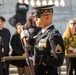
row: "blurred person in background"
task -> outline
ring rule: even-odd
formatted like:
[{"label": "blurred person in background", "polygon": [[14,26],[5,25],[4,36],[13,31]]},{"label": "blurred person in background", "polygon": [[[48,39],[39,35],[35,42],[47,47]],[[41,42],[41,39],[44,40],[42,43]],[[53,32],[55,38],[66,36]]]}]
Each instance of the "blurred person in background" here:
[{"label": "blurred person in background", "polygon": [[[28,58],[31,60],[33,60],[34,64],[34,68],[35,72],[36,75],[58,75],[57,68],[58,67],[62,65],[64,60],[64,55],[65,51],[64,44],[61,34],[59,32],[54,26],[52,22],[53,12],[53,8],[51,8],[55,5],[47,5],[43,6],[33,7],[34,10],[35,8],[35,17],[37,26],[42,28],[36,36],[37,37],[33,40],[35,40],[34,49],[34,56]],[[26,38],[26,33],[25,36]]]},{"label": "blurred person in background", "polygon": [[[16,31],[14,35],[13,35],[11,40],[11,44],[13,51],[11,55],[12,56],[24,56],[25,54],[24,47],[23,49],[23,44],[21,38],[21,33],[23,30],[22,25],[19,23],[17,23],[16,27]],[[28,64],[27,64],[25,59],[23,60],[11,60],[11,64],[17,67],[18,73],[20,75],[24,75],[22,74],[26,75],[29,75],[29,69]],[[27,33],[27,30],[26,31]]]},{"label": "blurred person in background", "polygon": [[[2,57],[2,47],[3,49],[2,43],[2,39],[0,35],[0,75],[3,75],[3,70],[2,59],[3,55]],[[6,75],[8,73],[4,74]]]},{"label": "blurred person in background", "polygon": [[[76,18],[72,18],[74,19],[71,19],[68,21],[66,29],[63,34],[63,38],[65,46],[65,55],[72,54],[76,54]],[[76,61],[76,57],[72,58],[74,57],[67,57],[66,60],[67,70],[67,74],[66,75],[76,75]],[[73,69],[75,73],[75,74],[73,74]]]},{"label": "blurred person in background", "polygon": [[15,14],[13,18],[12,16],[9,20],[9,23],[13,26],[15,27],[17,23],[21,23],[21,25],[24,25],[26,23],[26,19],[27,15],[26,17],[27,13],[28,9],[29,11],[29,6],[30,5],[26,4],[26,0],[18,0],[18,2],[16,4],[16,14]]},{"label": "blurred person in background", "polygon": [[30,38],[35,38],[35,37],[37,34],[41,29],[41,27],[37,27],[36,24],[36,17],[34,16],[34,12],[30,12],[28,16],[27,15],[27,20],[25,26],[24,24],[24,29],[27,29],[30,34],[31,37],[28,39],[31,41],[28,41],[28,47],[27,47],[30,52],[30,55],[33,55],[34,54],[34,50],[33,50],[35,42],[35,41]]},{"label": "blurred person in background", "polygon": [[[9,50],[10,52],[9,45],[11,35],[10,31],[6,28],[5,29],[4,24],[6,20],[3,16],[0,16],[0,35],[2,39],[3,43],[3,45],[2,56],[9,56]],[[5,62],[6,66],[6,70],[7,74],[5,75],[9,75],[9,61],[7,59]],[[4,74],[4,71],[3,72]]]}]

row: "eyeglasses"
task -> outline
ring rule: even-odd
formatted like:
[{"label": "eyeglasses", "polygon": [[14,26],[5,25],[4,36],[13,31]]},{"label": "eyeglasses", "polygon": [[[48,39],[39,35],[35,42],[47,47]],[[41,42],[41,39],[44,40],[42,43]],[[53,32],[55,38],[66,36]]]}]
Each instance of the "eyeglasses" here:
[{"label": "eyeglasses", "polygon": [[76,23],[71,23],[69,24],[76,25]]}]

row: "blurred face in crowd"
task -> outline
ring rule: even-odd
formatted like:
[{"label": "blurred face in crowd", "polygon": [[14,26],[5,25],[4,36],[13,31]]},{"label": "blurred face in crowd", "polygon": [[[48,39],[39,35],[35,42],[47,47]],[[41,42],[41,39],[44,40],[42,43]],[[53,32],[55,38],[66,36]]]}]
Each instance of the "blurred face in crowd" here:
[{"label": "blurred face in crowd", "polygon": [[2,29],[5,22],[0,19],[0,31]]},{"label": "blurred face in crowd", "polygon": [[34,12],[31,12],[28,16],[28,18],[27,19],[32,21],[32,24],[35,23],[35,16],[33,16]]},{"label": "blurred face in crowd", "polygon": [[17,25],[16,30],[18,31],[16,32],[20,34],[22,31],[23,30],[21,25]]},{"label": "blurred face in crowd", "polygon": [[72,29],[76,28],[76,22],[72,20],[69,22],[69,28]]},{"label": "blurred face in crowd", "polygon": [[26,1],[24,0],[19,0],[19,3],[24,3]]},{"label": "blurred face in crowd", "polygon": [[52,23],[52,13],[50,12],[45,13],[42,14],[38,17],[36,17],[36,24],[38,27],[42,27],[43,29]]}]

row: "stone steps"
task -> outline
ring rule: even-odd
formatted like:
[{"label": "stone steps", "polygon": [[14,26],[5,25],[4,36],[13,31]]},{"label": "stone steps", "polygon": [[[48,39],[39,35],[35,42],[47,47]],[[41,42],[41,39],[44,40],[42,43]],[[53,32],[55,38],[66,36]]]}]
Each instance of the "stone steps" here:
[{"label": "stone steps", "polygon": [[12,65],[11,64],[9,69],[10,75],[18,75],[18,72],[16,67]]}]

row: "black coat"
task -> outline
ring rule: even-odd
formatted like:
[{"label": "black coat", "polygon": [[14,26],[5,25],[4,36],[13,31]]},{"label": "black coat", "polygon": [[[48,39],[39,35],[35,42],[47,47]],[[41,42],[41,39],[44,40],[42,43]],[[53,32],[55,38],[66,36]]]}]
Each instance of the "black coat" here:
[{"label": "black coat", "polygon": [[[9,50],[10,52],[9,45],[11,35],[9,30],[3,27],[2,31],[1,29],[0,32],[0,36],[2,37],[3,45],[4,50],[1,57],[5,56],[9,56]],[[5,70],[6,72],[7,71],[7,74],[8,75],[9,73],[9,61],[4,61],[6,62],[2,63],[2,67],[7,66],[5,67],[7,68],[3,68],[4,70],[3,71],[3,75],[5,75],[6,74]],[[6,64],[7,65],[5,65],[5,64]],[[3,66],[3,65],[4,65],[4,66]],[[7,70],[6,70],[6,69],[7,69]]]},{"label": "black coat", "polygon": [[[35,42],[35,38],[34,38],[41,29],[40,27],[32,26],[28,27],[30,26],[26,25],[25,24],[24,29],[27,29],[30,35],[30,37],[28,41],[28,47],[27,47],[29,51],[29,54],[32,55],[34,54],[34,48],[33,50]],[[32,38],[33,38],[33,39],[32,40]]]},{"label": "black coat", "polygon": [[[22,56],[24,52],[24,49],[23,49],[21,41],[20,36],[19,34],[14,34],[12,37],[11,42],[12,50],[13,48],[12,56]],[[26,62],[26,60],[12,60],[11,63],[12,64],[18,67],[22,67],[26,65],[27,65]]]},{"label": "black coat", "polygon": [[21,23],[21,25],[24,25],[26,22],[26,18],[27,12],[29,8],[29,5],[24,3],[24,4],[17,3],[16,6],[16,15],[14,17],[16,21],[16,25],[17,23]]},{"label": "black coat", "polygon": [[3,75],[2,64],[1,60],[2,56],[2,39],[0,37],[0,75]]},{"label": "black coat", "polygon": [[[21,25],[24,25],[26,22],[26,18],[27,12],[29,9],[29,5],[24,3],[23,4],[19,3],[17,3],[16,6],[16,14],[12,17],[10,17],[8,21],[9,21],[10,24],[14,27],[15,27],[17,23],[21,23]],[[14,18],[15,20],[16,21],[13,20]]]},{"label": "black coat", "polygon": [[53,25],[51,26],[43,33],[39,32],[36,38],[35,49],[35,71],[36,75],[57,75],[57,71],[56,68],[62,65],[64,60],[64,56],[65,50],[62,37],[61,36],[59,32],[57,32],[59,31],[55,29]]},{"label": "black coat", "polygon": [[1,31],[0,29],[0,36],[2,37],[4,50],[4,56],[8,56],[9,50],[9,44],[11,35],[9,30],[5,28],[4,27]]}]

